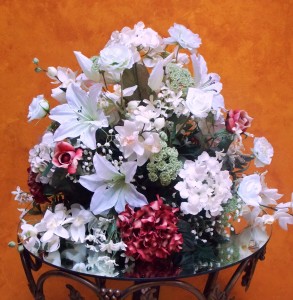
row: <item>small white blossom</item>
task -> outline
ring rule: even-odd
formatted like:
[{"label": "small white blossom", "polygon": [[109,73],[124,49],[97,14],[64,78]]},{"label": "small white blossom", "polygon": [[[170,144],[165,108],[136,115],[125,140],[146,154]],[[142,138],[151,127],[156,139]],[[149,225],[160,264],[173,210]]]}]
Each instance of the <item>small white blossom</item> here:
[{"label": "small white blossom", "polygon": [[16,189],[17,190],[10,192],[15,196],[14,200],[18,201],[20,203],[28,203],[33,201],[33,199],[32,195],[29,194],[21,190],[21,189],[18,185]]},{"label": "small white blossom", "polygon": [[100,245],[100,249],[101,251],[110,253],[119,251],[120,250],[126,251],[126,244],[122,243],[124,242],[113,243],[113,241],[111,240],[107,243],[105,243]]}]

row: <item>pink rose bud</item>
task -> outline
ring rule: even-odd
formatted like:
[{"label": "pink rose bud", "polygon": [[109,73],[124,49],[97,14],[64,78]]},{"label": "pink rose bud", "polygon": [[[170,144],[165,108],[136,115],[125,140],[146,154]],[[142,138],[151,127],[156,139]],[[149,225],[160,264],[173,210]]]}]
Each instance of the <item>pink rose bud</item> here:
[{"label": "pink rose bud", "polygon": [[55,166],[68,169],[68,173],[71,174],[75,174],[77,168],[78,162],[82,157],[82,149],[79,149],[75,150],[75,149],[71,144],[61,141],[63,142],[58,142],[55,148],[54,155],[52,162]]},{"label": "pink rose bud", "polygon": [[248,115],[246,111],[242,110],[230,110],[228,113],[225,123],[226,127],[226,130],[232,133],[237,133],[235,132],[241,133],[245,132],[247,128],[251,126],[251,123],[253,119]]}]

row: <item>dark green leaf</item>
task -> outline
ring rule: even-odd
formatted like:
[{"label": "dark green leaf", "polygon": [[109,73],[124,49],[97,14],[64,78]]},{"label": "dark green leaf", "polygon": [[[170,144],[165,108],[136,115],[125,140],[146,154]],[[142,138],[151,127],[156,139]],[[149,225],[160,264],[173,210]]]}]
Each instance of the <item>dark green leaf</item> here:
[{"label": "dark green leaf", "polygon": [[43,170],[42,176],[46,177],[47,175],[51,169],[53,165],[52,162],[49,162],[47,166],[44,171]]},{"label": "dark green leaf", "polygon": [[149,86],[148,87],[148,82],[149,74],[147,69],[144,65],[136,63],[131,69],[127,69],[123,72],[122,77],[122,85],[123,89],[137,85],[138,86],[133,95],[128,97],[124,97],[129,101],[134,100],[138,100],[149,99],[150,93],[151,95],[151,90]]}]

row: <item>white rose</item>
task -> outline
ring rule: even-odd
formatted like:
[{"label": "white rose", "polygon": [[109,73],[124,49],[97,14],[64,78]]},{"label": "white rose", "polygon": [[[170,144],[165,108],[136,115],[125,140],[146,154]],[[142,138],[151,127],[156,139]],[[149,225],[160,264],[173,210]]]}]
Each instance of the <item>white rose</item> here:
[{"label": "white rose", "polygon": [[43,95],[38,95],[37,97],[33,98],[33,99],[29,107],[29,112],[27,118],[28,116],[28,121],[31,121],[35,119],[40,119],[46,116],[49,111],[49,104],[47,100],[45,99]]},{"label": "white rose", "polygon": [[131,50],[125,46],[121,45],[110,45],[102,50],[100,53],[99,61],[100,69],[105,71],[117,73],[122,73],[125,69],[129,69],[132,67],[135,62],[133,56],[133,54]]},{"label": "white rose", "polygon": [[252,150],[255,156],[255,160],[254,162],[256,167],[265,167],[263,166],[268,165],[271,163],[273,154],[274,154],[274,151],[272,146],[265,137],[261,137],[259,138],[255,138],[254,141],[254,147]]},{"label": "white rose", "polygon": [[262,188],[260,176],[257,174],[252,174],[254,175],[249,175],[244,177],[239,185],[237,193],[241,198],[247,205],[258,206],[262,199],[261,199],[260,195]]},{"label": "white rose", "polygon": [[212,105],[213,95],[210,93],[206,93],[199,89],[195,88],[189,88],[188,91],[186,99],[186,105],[188,109],[195,117],[200,118],[205,118],[211,110],[212,109]]},{"label": "white rose", "polygon": [[178,24],[175,23],[173,27],[171,27],[168,31],[170,35],[170,37],[163,40],[167,44],[172,44],[177,43],[183,48],[193,51],[199,47],[201,43],[201,39],[200,39],[198,34],[194,34],[191,30],[187,29],[185,26]]}]

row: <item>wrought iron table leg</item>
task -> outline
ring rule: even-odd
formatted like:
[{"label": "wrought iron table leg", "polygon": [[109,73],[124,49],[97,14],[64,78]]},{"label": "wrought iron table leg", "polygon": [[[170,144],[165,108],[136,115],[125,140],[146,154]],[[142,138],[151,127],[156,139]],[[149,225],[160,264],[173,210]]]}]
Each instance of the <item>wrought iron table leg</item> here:
[{"label": "wrought iron table leg", "polygon": [[217,285],[217,281],[219,273],[218,271],[216,272],[210,273],[207,280],[204,290],[203,294],[208,298],[208,297],[210,293],[210,292],[214,290],[216,285]]},{"label": "wrought iron table leg", "polygon": [[41,259],[37,259],[33,260],[29,252],[25,249],[22,249],[24,250],[19,252],[23,268],[27,279],[30,292],[34,295],[36,290],[36,283],[32,273],[32,271],[37,271],[41,268],[42,264],[42,260]]}]

